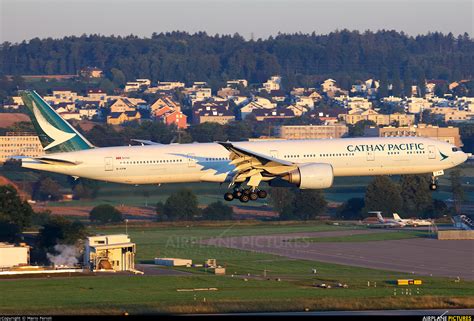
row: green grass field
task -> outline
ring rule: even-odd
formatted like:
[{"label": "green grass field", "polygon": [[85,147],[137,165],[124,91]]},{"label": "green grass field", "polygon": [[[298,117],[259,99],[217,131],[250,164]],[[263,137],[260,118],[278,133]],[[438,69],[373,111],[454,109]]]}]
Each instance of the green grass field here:
[{"label": "green grass field", "polygon": [[310,237],[291,239],[287,241],[295,242],[312,242],[310,243],[319,242],[368,242],[372,241],[393,240],[397,240],[414,238],[423,237],[429,237],[430,233],[426,231],[396,231],[388,233],[383,232],[379,233],[363,234],[356,234],[347,236],[335,237],[322,237],[308,238]]},{"label": "green grass field", "polygon": [[[176,313],[270,311],[303,311],[304,307],[311,310],[356,309],[432,308],[474,307],[474,282],[455,282],[446,278],[422,277],[424,284],[417,288],[412,288],[412,296],[404,295],[394,282],[397,278],[413,278],[409,274],[302,260],[295,260],[274,255],[203,245],[198,242],[203,239],[215,237],[256,235],[335,230],[345,228],[323,224],[267,224],[261,223],[254,225],[234,223],[211,226],[131,226],[128,231],[132,240],[137,243],[137,261],[147,263],[157,256],[191,258],[196,263],[202,263],[209,258],[217,258],[218,264],[227,266],[227,276],[214,276],[200,268],[178,268],[191,273],[185,276],[103,276],[60,278],[0,280],[0,313],[80,313],[84,314],[105,313],[119,314],[125,311],[132,313],[146,313],[159,312]],[[333,284],[339,282],[348,284],[349,288],[320,289],[312,285],[322,283]],[[90,232],[108,234],[125,232],[122,227],[96,229]],[[177,289],[205,288],[216,287],[218,291],[178,292]],[[312,268],[317,268],[318,275],[311,274]]]}]

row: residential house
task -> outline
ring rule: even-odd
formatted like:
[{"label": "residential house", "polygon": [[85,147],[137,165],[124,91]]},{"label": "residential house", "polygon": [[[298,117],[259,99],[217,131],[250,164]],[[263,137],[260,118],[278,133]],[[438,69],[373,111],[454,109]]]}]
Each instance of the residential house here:
[{"label": "residential house", "polygon": [[255,117],[257,121],[273,121],[277,120],[294,118],[295,116],[294,112],[292,110],[285,108],[277,108],[275,109],[256,109],[252,111],[252,114],[256,116]]},{"label": "residential house", "polygon": [[340,114],[338,119],[342,120],[348,124],[354,125],[360,121],[367,120],[373,121],[377,126],[384,125],[389,125],[396,122],[400,126],[408,126],[414,124],[415,119],[414,115],[410,115],[398,113],[388,115],[384,114],[380,114],[374,110],[368,108],[368,110],[356,112],[351,114]]},{"label": "residential house", "polygon": [[286,99],[286,93],[281,90],[272,90],[269,92],[269,96],[271,100],[271,101],[276,102],[284,102]]},{"label": "residential house", "polygon": [[99,68],[95,67],[86,67],[82,69],[81,68],[80,74],[82,77],[89,78],[101,78],[103,75],[103,70]]},{"label": "residential house", "polygon": [[245,119],[247,115],[251,113],[255,110],[261,109],[262,110],[273,110],[276,108],[276,104],[265,98],[256,96],[254,99],[245,105],[240,109],[241,117],[243,119]]},{"label": "residential house", "polygon": [[169,96],[162,96],[157,99],[150,107],[151,116],[157,120],[161,121],[168,125],[176,125],[177,128],[183,129],[187,127],[187,116],[181,112],[181,105]]},{"label": "residential house", "polygon": [[245,79],[239,79],[235,80],[231,80],[227,81],[227,87],[235,88],[242,87],[246,88],[248,85],[248,81]]},{"label": "residential house", "polygon": [[294,100],[295,105],[303,107],[308,107],[306,108],[313,109],[314,107],[314,101],[312,97],[306,96],[296,96]]},{"label": "residential house", "polygon": [[136,105],[131,102],[129,98],[122,97],[112,102],[111,103],[110,107],[110,112],[113,113],[131,111],[135,111],[136,109]]},{"label": "residential house", "polygon": [[241,92],[237,89],[236,89],[229,87],[224,87],[226,88],[222,88],[217,92],[217,96],[226,99],[231,99],[231,98],[239,95],[240,93]]},{"label": "residential house", "polygon": [[407,109],[409,113],[417,114],[423,111],[423,110],[430,109],[432,105],[433,104],[425,99],[425,98],[412,97],[408,99],[407,104]]},{"label": "residential house", "polygon": [[142,119],[140,114],[137,110],[133,110],[131,111],[115,112],[111,112],[107,117],[107,124],[114,125],[120,125],[124,123],[132,121]]},{"label": "residential house", "polygon": [[292,111],[293,111],[294,115],[298,117],[301,116],[309,111],[309,107],[302,105],[298,105],[294,104],[296,105],[292,105],[285,107],[288,109]]},{"label": "residential house", "polygon": [[181,104],[173,99],[171,96],[162,96],[158,98],[157,99],[154,103],[150,105],[150,111],[152,116],[154,116],[156,112],[157,112],[164,107],[169,107],[170,110],[176,110],[181,111]]},{"label": "residential house", "polygon": [[324,93],[328,93],[330,92],[334,93],[341,90],[340,89],[336,84],[336,81],[332,79],[326,79],[321,85],[321,89]]},{"label": "residential house", "polygon": [[218,123],[223,125],[235,120],[235,116],[231,110],[229,110],[228,105],[219,104],[214,102],[215,103],[206,103],[196,104],[193,108],[193,122],[196,124],[201,124],[207,122],[211,122]]},{"label": "residential house", "polygon": [[267,91],[269,93],[274,90],[280,90],[281,88],[281,76],[275,75],[276,76],[272,76],[267,82],[263,83],[263,87],[258,90],[260,91],[264,90]]}]

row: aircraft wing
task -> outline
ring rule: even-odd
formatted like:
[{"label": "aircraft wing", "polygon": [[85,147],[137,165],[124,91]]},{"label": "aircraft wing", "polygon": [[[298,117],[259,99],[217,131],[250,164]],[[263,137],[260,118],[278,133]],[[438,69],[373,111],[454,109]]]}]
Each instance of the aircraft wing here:
[{"label": "aircraft wing", "polygon": [[297,168],[296,164],[291,162],[271,157],[236,146],[234,144],[227,142],[217,142],[230,152],[231,165],[237,166],[234,170],[236,172],[230,185],[232,186],[237,182],[243,182],[249,180],[247,184],[253,187],[257,187],[264,177],[274,177],[281,176]]}]

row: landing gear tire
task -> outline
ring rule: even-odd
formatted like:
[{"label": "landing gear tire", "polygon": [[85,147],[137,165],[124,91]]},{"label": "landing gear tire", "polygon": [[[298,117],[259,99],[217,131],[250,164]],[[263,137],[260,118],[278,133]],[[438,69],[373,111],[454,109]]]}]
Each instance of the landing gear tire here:
[{"label": "landing gear tire", "polygon": [[250,200],[254,201],[258,199],[258,194],[254,192],[251,192],[249,195]]},{"label": "landing gear tire", "polygon": [[249,196],[252,192],[250,189],[243,189],[242,192],[242,194]]},{"label": "landing gear tire", "polygon": [[243,194],[241,191],[237,190],[233,192],[233,194],[234,198],[235,198],[239,199]]},{"label": "landing gear tire", "polygon": [[243,203],[247,203],[250,199],[248,195],[242,194],[239,199],[241,199],[239,200]]},{"label": "landing gear tire", "polygon": [[434,191],[437,190],[438,186],[436,183],[430,183],[430,187],[429,185],[430,190]]},{"label": "landing gear tire", "polygon": [[267,192],[262,190],[259,190],[257,193],[258,197],[263,199],[267,197]]},{"label": "landing gear tire", "polygon": [[234,198],[234,194],[229,192],[228,192],[224,194],[224,199],[227,201],[232,201]]}]

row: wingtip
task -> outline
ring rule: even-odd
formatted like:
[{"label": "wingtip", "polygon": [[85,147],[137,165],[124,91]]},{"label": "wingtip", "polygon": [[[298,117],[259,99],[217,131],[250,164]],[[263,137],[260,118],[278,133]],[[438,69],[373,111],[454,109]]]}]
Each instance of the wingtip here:
[{"label": "wingtip", "polygon": [[215,142],[217,143],[225,147],[225,148],[229,148],[233,147],[232,143],[228,142],[219,141]]}]

